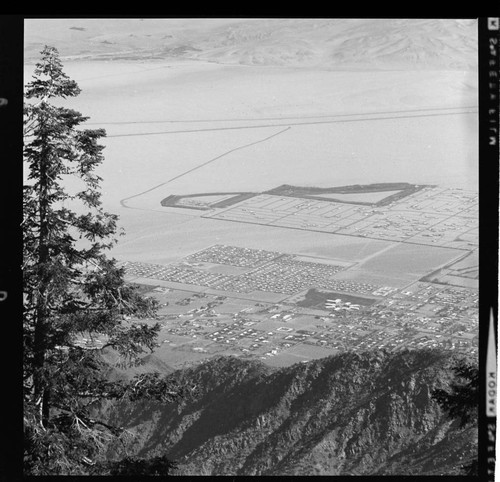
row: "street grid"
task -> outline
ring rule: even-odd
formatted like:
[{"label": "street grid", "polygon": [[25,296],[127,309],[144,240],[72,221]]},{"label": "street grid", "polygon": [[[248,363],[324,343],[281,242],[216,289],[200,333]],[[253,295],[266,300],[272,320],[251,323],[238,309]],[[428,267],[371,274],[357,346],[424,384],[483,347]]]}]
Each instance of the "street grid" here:
[{"label": "street grid", "polygon": [[279,196],[268,194],[260,194],[224,209],[217,209],[206,213],[201,217],[237,222],[321,232],[385,240],[389,239],[401,242],[467,250],[478,246],[478,197],[476,193],[459,189],[431,187],[427,187],[386,206],[370,206],[342,203],[333,201]]},{"label": "street grid", "polygon": [[[478,197],[476,192],[433,186],[427,186],[385,205],[366,205],[264,193],[240,198],[239,202],[204,211],[201,217],[215,219],[390,241],[392,245],[358,262],[333,264],[333,260],[309,261],[308,257],[275,251],[217,244],[187,256],[177,263],[165,265],[126,261],[121,263],[128,282],[146,283],[155,297],[162,303],[159,314],[162,342],[176,348],[167,352],[171,356],[183,352],[184,358],[200,360],[201,354],[228,353],[250,359],[255,358],[279,366],[349,350],[356,351],[382,348],[391,351],[410,348],[436,347],[466,353],[478,353]],[[401,261],[407,250],[409,255],[426,256],[426,260]],[[271,301],[268,296],[282,294],[280,301]],[[341,300],[336,306],[327,300]],[[368,282],[372,278],[382,283]]]}]

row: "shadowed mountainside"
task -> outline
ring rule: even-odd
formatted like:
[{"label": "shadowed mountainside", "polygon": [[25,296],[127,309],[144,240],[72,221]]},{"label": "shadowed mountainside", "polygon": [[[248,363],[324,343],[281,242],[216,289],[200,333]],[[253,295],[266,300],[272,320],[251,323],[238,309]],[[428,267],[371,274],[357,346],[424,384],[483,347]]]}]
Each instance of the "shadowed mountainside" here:
[{"label": "shadowed mountainside", "polygon": [[270,368],[258,362],[243,361],[233,357],[217,357],[193,368],[176,371],[171,375],[184,386],[193,387],[191,395],[179,404],[165,405],[151,402],[123,403],[108,407],[105,411],[113,422],[123,425],[138,435],[133,449],[141,458],[165,454],[179,463],[179,475],[404,475],[459,474],[460,466],[474,457],[477,450],[477,431],[475,427],[459,428],[458,422],[450,420],[431,397],[432,389],[446,387],[450,380],[453,355],[432,350],[418,350],[392,354],[382,351],[343,354],[279,369]]}]

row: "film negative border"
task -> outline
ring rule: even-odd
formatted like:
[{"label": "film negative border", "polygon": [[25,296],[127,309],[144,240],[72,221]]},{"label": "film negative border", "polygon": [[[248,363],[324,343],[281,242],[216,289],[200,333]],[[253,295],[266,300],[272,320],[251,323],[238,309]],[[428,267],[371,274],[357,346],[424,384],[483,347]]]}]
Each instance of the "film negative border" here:
[{"label": "film negative border", "polygon": [[480,374],[479,411],[479,441],[478,474],[481,480],[494,481],[496,473],[497,417],[497,351],[498,329],[498,222],[499,218],[498,203],[499,186],[498,181],[499,149],[499,81],[500,17],[482,17],[478,19],[479,98],[480,111],[479,139],[480,201],[480,315],[480,340],[479,363]]}]

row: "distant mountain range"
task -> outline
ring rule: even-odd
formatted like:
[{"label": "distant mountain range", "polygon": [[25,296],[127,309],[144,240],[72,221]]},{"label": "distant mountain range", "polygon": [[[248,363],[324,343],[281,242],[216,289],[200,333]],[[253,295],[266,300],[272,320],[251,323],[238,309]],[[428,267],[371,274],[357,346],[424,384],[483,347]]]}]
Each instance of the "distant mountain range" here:
[{"label": "distant mountain range", "polygon": [[235,357],[217,357],[192,368],[175,371],[171,376],[184,386],[193,388],[192,394],[180,402],[166,405],[154,402],[123,402],[107,406],[103,412],[108,419],[125,427],[137,435],[133,450],[139,458],[166,455],[179,463],[177,475],[459,475],[461,466],[477,455],[477,427],[460,428],[457,421],[450,420],[431,397],[433,389],[446,387],[451,377],[450,367],[456,359],[454,354],[432,350],[419,350],[390,353],[382,350],[362,353],[347,353],[279,369],[254,361],[244,361]]},{"label": "distant mountain range", "polygon": [[144,61],[150,59],[191,59],[230,64],[311,68],[318,69],[448,69],[469,70],[477,67],[477,21],[468,19],[237,19],[70,19],[28,20],[25,29],[25,57],[27,61],[36,60],[41,49],[46,44],[54,45],[63,57],[77,59],[116,59]]}]

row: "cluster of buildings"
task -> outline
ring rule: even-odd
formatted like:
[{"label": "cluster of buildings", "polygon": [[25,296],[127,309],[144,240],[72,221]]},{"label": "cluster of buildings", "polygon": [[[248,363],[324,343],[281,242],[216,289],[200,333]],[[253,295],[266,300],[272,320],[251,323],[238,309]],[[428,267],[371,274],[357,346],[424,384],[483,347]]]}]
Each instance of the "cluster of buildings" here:
[{"label": "cluster of buildings", "polygon": [[204,262],[243,267],[253,267],[282,256],[282,253],[263,250],[233,246],[221,245],[215,245],[187,257],[186,258],[187,261],[196,262]]},{"label": "cluster of buildings", "polygon": [[128,277],[148,278],[207,287],[219,290],[246,293],[258,291],[287,294],[294,294],[314,286],[319,289],[351,292],[359,294],[374,294],[384,296],[395,288],[378,286],[374,284],[334,278],[335,274],[344,269],[343,266],[298,260],[292,255],[259,250],[251,250],[229,246],[217,245],[188,257],[188,261],[232,264],[232,266],[249,266],[248,271],[238,275],[232,275],[219,273],[194,266],[181,264],[164,266],[139,262],[125,262],[123,266]]},{"label": "cluster of buildings", "polygon": [[343,267],[297,260],[291,256],[287,255],[266,263],[244,274],[240,277],[244,282],[248,282],[249,288],[252,292],[256,290],[270,292],[292,294],[296,293],[316,284],[327,284],[331,277],[341,270]]},{"label": "cluster of buildings", "polygon": [[[435,286],[429,283],[418,282],[407,290],[399,290],[394,296],[385,298],[370,306],[358,305],[360,309],[336,311],[331,303],[320,312],[282,303],[275,305],[256,303],[255,307],[243,309],[235,313],[227,312],[224,305],[225,299],[211,294],[202,307],[186,309],[183,313],[163,316],[165,335],[172,334],[198,340],[201,345],[191,349],[210,351],[210,347],[223,347],[233,353],[238,351],[243,357],[267,359],[299,348],[302,355],[310,348],[312,355],[318,346],[326,353],[380,349],[391,351],[407,348],[436,348],[473,353],[477,351],[478,337],[477,291]],[[195,300],[193,295],[187,304]],[[432,312],[432,306],[439,309]]]},{"label": "cluster of buildings", "polygon": [[[162,315],[165,334],[179,335],[203,342],[197,349],[206,350],[206,343],[240,352],[242,356],[266,358],[275,357],[301,346],[301,353],[321,347],[333,353],[350,350],[388,349],[432,347],[474,353],[478,343],[478,290],[419,281],[401,289],[387,287],[361,286],[346,280],[335,280],[332,276],[340,267],[302,261],[285,254],[263,263],[239,276],[226,276],[227,289],[257,289],[295,293],[306,288],[310,283],[338,293],[338,297],[310,307],[292,302],[275,305],[260,303],[232,314],[225,307],[226,297],[196,292],[173,303],[186,309]],[[163,267],[156,271],[138,266],[153,279],[172,273],[195,274],[194,278],[185,277],[173,279],[191,279],[198,285],[216,275],[206,271],[182,267]],[[348,296],[343,301],[341,292],[376,293],[381,296],[370,305],[359,305]],[[173,289],[154,292],[159,296],[169,298]],[[265,326],[273,329],[259,329],[259,323],[268,320]],[[198,306],[201,298],[205,298],[202,306]],[[314,324],[315,329],[305,328]],[[196,301],[197,308],[190,307]]]}]

